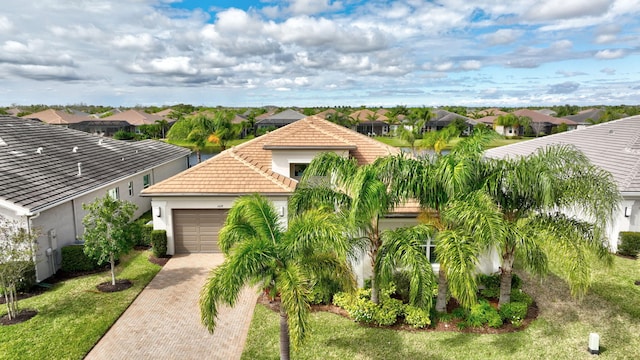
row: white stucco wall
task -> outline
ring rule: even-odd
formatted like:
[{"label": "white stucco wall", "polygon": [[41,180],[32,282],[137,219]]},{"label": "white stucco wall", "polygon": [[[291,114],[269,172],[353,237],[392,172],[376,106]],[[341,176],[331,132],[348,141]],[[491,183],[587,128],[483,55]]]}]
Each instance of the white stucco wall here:
[{"label": "white stucco wall", "polygon": [[[619,232],[629,231],[640,232],[640,195],[627,195],[623,194],[623,199],[620,204],[618,211],[614,215],[613,220],[607,231],[607,235],[609,239],[609,247],[612,252],[617,252],[619,243]],[[625,208],[630,213],[628,217],[625,214]]]},{"label": "white stucco wall", "polygon": [[[167,253],[171,255],[175,254],[175,249],[173,227],[173,210],[178,209],[230,209],[237,198],[236,196],[203,196],[199,197],[153,197],[151,203],[153,215],[153,226],[155,230],[166,230],[167,236]],[[273,203],[276,209],[281,215],[280,219],[283,226],[287,225],[288,210],[287,205],[288,198],[285,196],[266,196]]]},{"label": "white stucco wall", "polygon": [[[323,152],[329,152],[326,150],[293,150],[287,149],[285,150],[272,150],[272,164],[271,169],[275,172],[288,177],[292,177],[290,173],[290,164],[309,164],[314,157]],[[349,153],[348,150],[336,150],[335,153],[343,157],[348,157]]]}]

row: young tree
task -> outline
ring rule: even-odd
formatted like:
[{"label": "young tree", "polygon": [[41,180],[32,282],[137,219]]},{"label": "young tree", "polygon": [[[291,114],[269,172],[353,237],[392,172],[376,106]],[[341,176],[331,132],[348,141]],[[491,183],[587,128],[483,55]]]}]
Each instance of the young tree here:
[{"label": "young tree", "polygon": [[295,348],[303,341],[307,332],[310,306],[309,299],[311,288],[315,282],[322,278],[336,279],[346,291],[354,291],[355,282],[346,258],[349,247],[344,236],[344,231],[334,212],[323,209],[315,209],[290,218],[288,229],[283,228],[276,210],[269,200],[257,194],[239,198],[233,205],[219,234],[219,244],[225,255],[225,261],[212,274],[202,289],[200,297],[201,320],[211,333],[215,330],[219,304],[225,303],[233,307],[244,284],[258,283],[271,294],[280,295],[280,359],[289,359],[291,342]]},{"label": "young tree", "polygon": [[8,318],[13,320],[18,314],[18,309],[17,286],[20,281],[25,281],[24,276],[30,269],[35,269],[35,265],[33,259],[35,255],[36,247],[35,241],[38,236],[36,232],[27,230],[16,221],[12,221],[0,215],[0,288],[4,294],[8,313]]},{"label": "young tree", "polygon": [[129,237],[126,233],[127,226],[130,222],[137,206],[131,202],[115,199],[108,195],[104,196],[89,204],[83,204],[83,209],[89,212],[83,219],[83,223],[85,227],[84,236],[84,252],[90,257],[98,261],[98,265],[107,261],[110,263],[112,283],[115,287],[115,261],[120,255],[125,254],[132,249],[133,245]]}]

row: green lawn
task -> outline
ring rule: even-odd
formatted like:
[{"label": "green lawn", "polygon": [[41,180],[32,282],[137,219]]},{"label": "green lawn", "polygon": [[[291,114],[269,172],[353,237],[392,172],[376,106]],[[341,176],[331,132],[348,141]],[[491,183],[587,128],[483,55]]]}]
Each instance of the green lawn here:
[{"label": "green lawn", "polygon": [[[122,292],[110,293],[101,293],[96,290],[96,284],[110,280],[110,273],[108,272],[72,279],[56,284],[53,288],[42,294],[19,302],[20,309],[36,309],[39,314],[24,323],[8,326],[0,326],[0,359],[81,359],[112,325],[162,267],[148,262],[149,251],[135,251],[123,258],[116,272],[117,278],[130,279],[133,283],[133,287]],[[0,307],[0,315],[6,314],[6,310]]]},{"label": "green lawn", "polygon": [[[330,313],[313,313],[308,340],[299,351],[292,354],[292,359],[510,359],[594,359],[587,351],[589,332],[600,333],[601,354],[598,359],[640,359],[640,286],[635,286],[633,282],[640,279],[640,262],[616,257],[614,268],[600,271],[596,274],[593,288],[582,301],[571,299],[567,285],[558,277],[550,276],[542,282],[523,275],[524,290],[533,295],[539,306],[540,312],[538,319],[523,331],[504,334],[479,334],[452,332],[419,331],[409,332],[367,327]],[[278,315],[262,305],[257,305],[242,359],[278,359]]]}]

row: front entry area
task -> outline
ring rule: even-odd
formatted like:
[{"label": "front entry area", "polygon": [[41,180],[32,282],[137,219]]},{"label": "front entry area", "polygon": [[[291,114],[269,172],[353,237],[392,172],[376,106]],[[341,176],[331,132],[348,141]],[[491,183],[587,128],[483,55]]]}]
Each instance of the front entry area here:
[{"label": "front entry area", "polygon": [[228,209],[177,209],[173,211],[173,221],[175,248],[175,253],[216,253],[220,252],[218,245],[218,233],[225,221]]}]

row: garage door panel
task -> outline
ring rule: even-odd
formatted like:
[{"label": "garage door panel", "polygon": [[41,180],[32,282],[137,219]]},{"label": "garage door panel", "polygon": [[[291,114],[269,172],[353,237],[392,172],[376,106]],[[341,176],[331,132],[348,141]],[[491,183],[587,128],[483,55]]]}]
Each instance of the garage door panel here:
[{"label": "garage door panel", "polygon": [[220,252],[217,242],[219,232],[225,221],[228,210],[217,209],[185,210],[173,210],[174,233],[175,253],[182,253],[205,252]]}]

